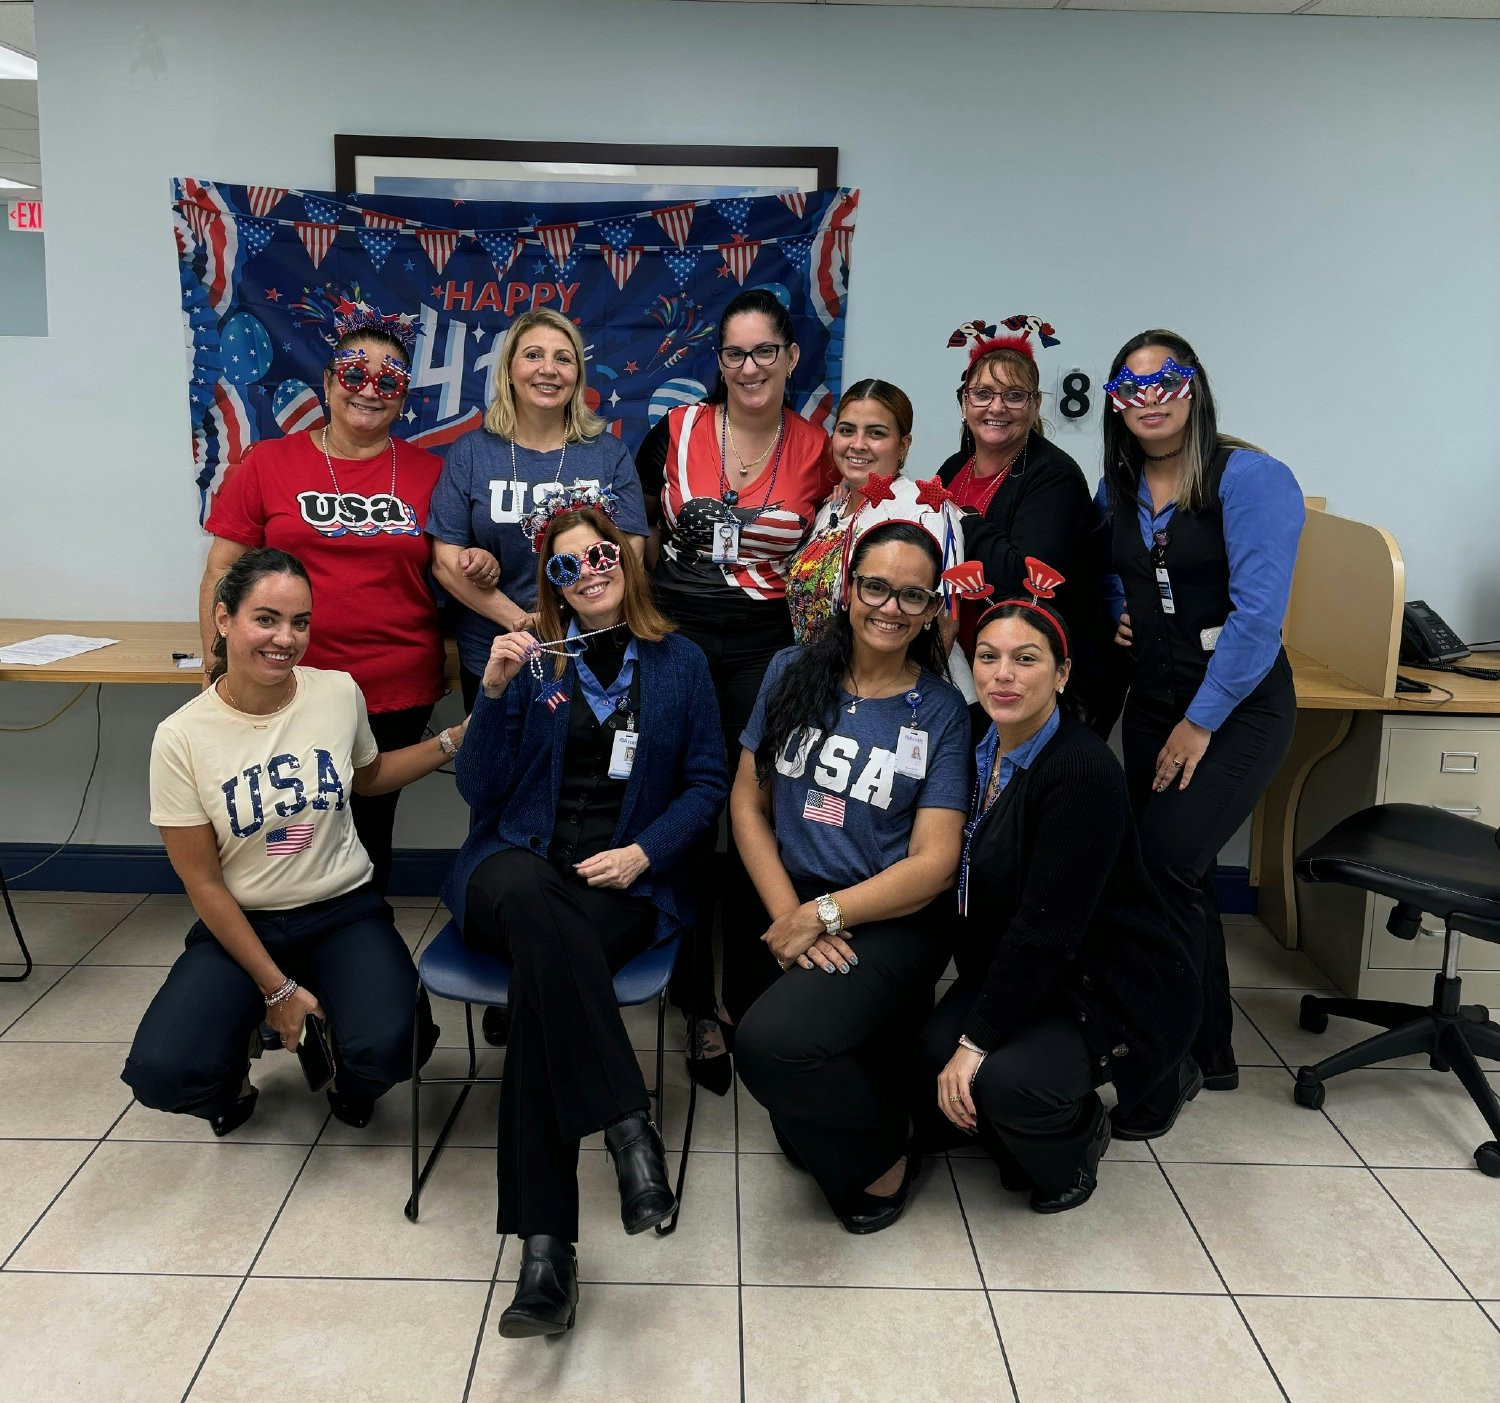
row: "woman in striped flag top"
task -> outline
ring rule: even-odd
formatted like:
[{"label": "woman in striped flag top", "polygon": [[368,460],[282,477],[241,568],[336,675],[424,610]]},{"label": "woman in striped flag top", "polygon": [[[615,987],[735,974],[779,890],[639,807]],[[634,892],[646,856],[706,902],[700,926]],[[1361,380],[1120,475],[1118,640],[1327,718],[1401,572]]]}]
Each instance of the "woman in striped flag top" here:
[{"label": "woman in striped flag top", "polygon": [[140,1102],[154,1109],[200,1116],[222,1137],[251,1118],[259,1094],[248,1079],[249,1058],[260,1055],[260,1024],[267,1022],[289,1049],[298,1045],[308,1016],[326,1019],[337,1071],[327,1096],[334,1115],[357,1128],[368,1123],[376,1098],[411,1074],[414,1019],[421,1020],[420,1057],[424,1062],[438,1035],[391,909],[372,884],[372,864],[356,831],[349,801],[354,794],[388,794],[439,767],[462,744],[464,725],[397,751],[378,751],[361,689],[348,673],[297,666],[309,646],[312,597],[306,569],[295,556],[262,546],[241,554],[214,587],[212,684],[158,726],[151,756],[151,817],[198,916],[181,954],[142,1019],[122,1076]]},{"label": "woman in striped flag top", "polygon": [[903,1211],[918,1159],[908,1155],[909,1121],[905,1088],[919,1030],[949,951],[936,906],[957,872],[970,783],[970,729],[966,704],[945,676],[945,651],[936,621],[944,596],[939,510],[895,504],[889,494],[853,520],[854,539],[840,606],[817,643],[776,656],[745,731],[730,805],[736,840],[765,909],[760,923],[771,983],[740,1022],[735,1046],[741,1080],[768,1111],[787,1155],[809,1171],[847,1231],[866,1234],[891,1225]]}]

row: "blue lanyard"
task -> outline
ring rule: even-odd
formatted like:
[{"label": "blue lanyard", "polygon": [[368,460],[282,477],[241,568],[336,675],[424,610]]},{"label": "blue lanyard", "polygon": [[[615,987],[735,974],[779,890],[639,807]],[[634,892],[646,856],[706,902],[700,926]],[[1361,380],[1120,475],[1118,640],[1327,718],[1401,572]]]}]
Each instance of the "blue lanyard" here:
[{"label": "blue lanyard", "polygon": [[[585,699],[599,724],[604,725],[615,712],[626,710],[628,695],[634,679],[637,659],[637,640],[632,636],[626,646],[620,671],[609,688],[602,687],[581,656],[575,659],[579,685]],[[569,627],[569,637],[577,636],[577,625],[575,620]]]}]

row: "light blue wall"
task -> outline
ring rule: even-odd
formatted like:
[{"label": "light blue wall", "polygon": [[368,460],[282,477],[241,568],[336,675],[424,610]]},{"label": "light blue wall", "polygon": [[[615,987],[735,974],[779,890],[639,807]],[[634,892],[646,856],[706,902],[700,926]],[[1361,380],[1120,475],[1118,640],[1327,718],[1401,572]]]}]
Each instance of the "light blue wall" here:
[{"label": "light blue wall", "polygon": [[[52,274],[49,340],[0,344],[0,615],[189,617],[205,548],[195,521],[167,179],[175,174],[290,186],[330,185],[334,131],[568,139],[837,145],[844,180],[864,190],[853,256],[848,372],[897,380],[918,405],[915,463],[935,463],[953,442],[956,360],[946,335],[976,314],[1044,313],[1065,339],[1057,361],[1097,368],[1126,336],[1152,323],[1176,326],[1197,344],[1214,377],[1226,427],[1281,455],[1333,509],[1391,527],[1406,552],[1410,590],[1438,606],[1462,633],[1500,635],[1500,580],[1493,544],[1500,484],[1500,23],[715,4],[364,0],[207,7],[175,0],[38,5]],[[67,831],[93,739],[78,709],[27,744],[37,807],[0,816],[0,842]],[[83,841],[149,841],[140,758],[149,735],[143,695],[127,705],[140,736],[106,758],[109,812],[85,817]],[[458,829],[451,796],[431,782],[403,806],[401,842],[447,844]],[[1063,440],[1093,474],[1095,430]],[[35,706],[0,687],[0,722]],[[112,374],[79,376],[77,365],[104,359]]]},{"label": "light blue wall", "polygon": [[[0,219],[0,336],[45,336],[47,328],[44,235],[11,232],[7,221]],[[0,207],[9,204],[0,198]]]}]

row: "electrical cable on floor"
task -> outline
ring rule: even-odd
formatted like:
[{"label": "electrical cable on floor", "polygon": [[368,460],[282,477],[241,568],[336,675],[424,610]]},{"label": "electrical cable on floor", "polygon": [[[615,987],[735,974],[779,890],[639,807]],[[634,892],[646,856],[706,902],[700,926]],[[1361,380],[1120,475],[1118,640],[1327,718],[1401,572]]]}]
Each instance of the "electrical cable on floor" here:
[{"label": "electrical cable on floor", "polygon": [[80,826],[93,779],[96,772],[101,753],[102,725],[102,684],[93,684],[95,692],[96,714],[95,747],[93,759],[81,799],[77,815],[67,836],[60,845],[31,867],[10,880],[19,881],[31,875],[50,862],[68,846]]}]

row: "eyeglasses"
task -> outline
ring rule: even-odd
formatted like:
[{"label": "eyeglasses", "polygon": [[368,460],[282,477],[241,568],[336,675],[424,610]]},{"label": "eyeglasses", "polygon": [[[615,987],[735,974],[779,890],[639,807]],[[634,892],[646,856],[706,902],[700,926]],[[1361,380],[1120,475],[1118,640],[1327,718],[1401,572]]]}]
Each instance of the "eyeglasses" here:
[{"label": "eyeglasses", "polygon": [[340,352],[335,358],[334,375],[340,386],[350,393],[358,393],[372,383],[376,396],[384,400],[395,400],[406,394],[410,383],[409,371],[392,356],[384,356],[380,370],[372,375],[366,361],[365,352]]},{"label": "eyeglasses", "polygon": [[621,554],[620,547],[612,541],[598,541],[588,547],[581,553],[559,553],[550,557],[545,568],[547,577],[557,588],[567,588],[581,579],[585,563],[596,576],[610,573],[618,567]]},{"label": "eyeglasses", "polygon": [[894,596],[900,613],[916,616],[924,613],[942,598],[941,591],[914,587],[896,588],[887,581],[879,577],[855,574],[853,578],[859,600],[872,609],[879,609]]},{"label": "eyeglasses", "polygon": [[1158,391],[1156,403],[1161,404],[1191,397],[1191,382],[1197,371],[1197,367],[1184,367],[1168,357],[1158,371],[1149,375],[1136,375],[1125,368],[1104,386],[1115,409],[1122,410],[1128,407],[1145,407],[1147,403],[1146,391],[1153,386]]},{"label": "eyeglasses", "polygon": [[752,359],[757,366],[768,367],[774,365],[781,353],[786,348],[786,343],[767,342],[759,344],[748,350],[735,346],[720,347],[717,352],[717,357],[721,366],[728,369],[735,369],[743,366],[747,358]]},{"label": "eyeglasses", "polygon": [[1037,393],[1013,387],[996,390],[986,387],[964,387],[962,393],[969,403],[977,408],[988,407],[997,397],[1005,408],[1016,409],[1025,408]]}]

